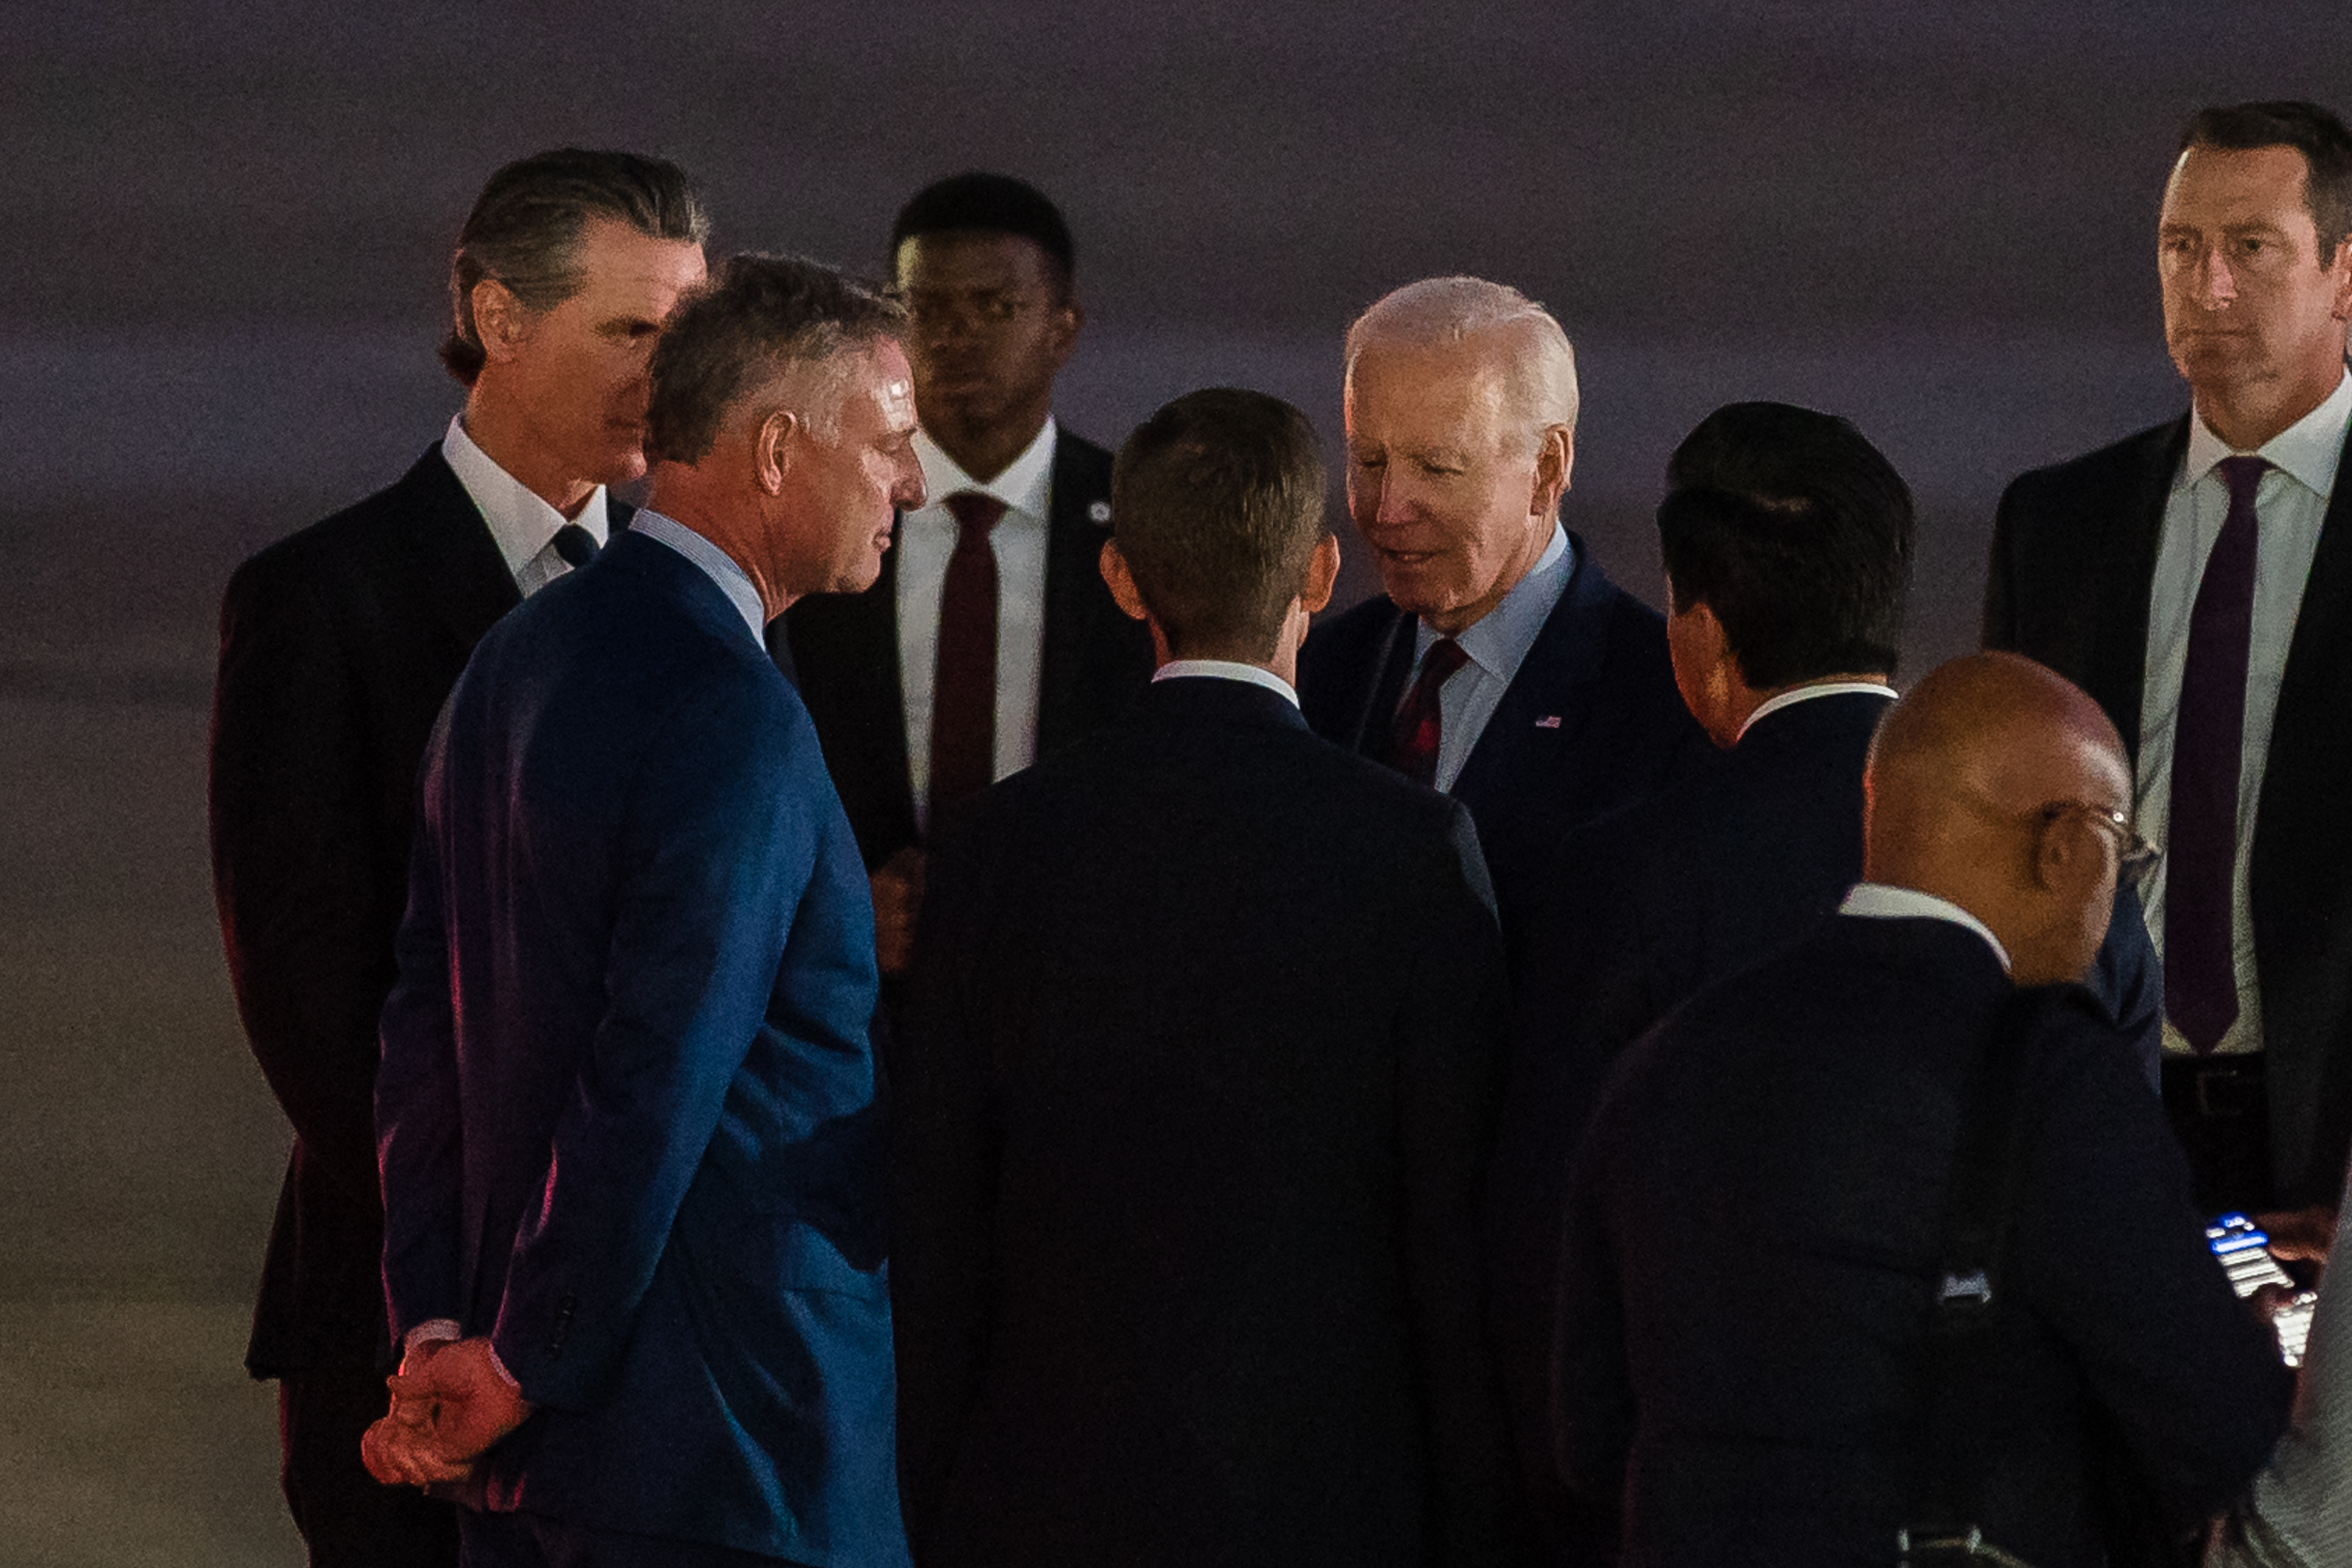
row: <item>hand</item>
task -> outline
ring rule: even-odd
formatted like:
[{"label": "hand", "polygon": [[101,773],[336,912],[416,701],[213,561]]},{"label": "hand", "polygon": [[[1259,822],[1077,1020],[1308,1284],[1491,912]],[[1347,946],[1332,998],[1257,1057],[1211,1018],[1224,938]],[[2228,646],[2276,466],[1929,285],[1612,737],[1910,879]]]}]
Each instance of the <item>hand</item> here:
[{"label": "hand", "polygon": [[2324,1266],[2334,1238],[2338,1218],[2336,1211],[2319,1205],[2301,1209],[2254,1215],[2256,1225],[2269,1236],[2268,1250],[2280,1259],[2311,1262]]},{"label": "hand", "polygon": [[925,862],[921,848],[909,845],[897,852],[869,878],[875,915],[877,955],[881,973],[886,976],[903,975],[910,964],[915,923],[923,893]]},{"label": "hand", "polygon": [[373,1478],[385,1484],[426,1485],[433,1482],[462,1480],[471,1465],[452,1463],[436,1450],[433,1439],[439,1405],[422,1374],[422,1368],[452,1340],[422,1340],[405,1354],[399,1374],[386,1380],[392,1398],[388,1415],[373,1423],[362,1436],[361,1452],[363,1464]]}]

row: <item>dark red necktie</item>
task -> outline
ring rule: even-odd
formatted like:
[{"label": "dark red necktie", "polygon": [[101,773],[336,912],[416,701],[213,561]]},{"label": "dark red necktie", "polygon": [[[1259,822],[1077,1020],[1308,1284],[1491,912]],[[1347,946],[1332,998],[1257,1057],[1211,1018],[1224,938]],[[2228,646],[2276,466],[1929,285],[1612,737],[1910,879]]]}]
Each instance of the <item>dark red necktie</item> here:
[{"label": "dark red necktie", "polygon": [[2268,463],[2258,456],[2233,456],[2217,465],[2229,489],[2226,521],[2207,558],[2192,610],[2181,697],[2174,728],[2166,852],[2164,960],[2167,1015],[2199,1054],[2213,1051],[2237,1017],[2233,895],[2244,717],[2257,558],[2256,492]]},{"label": "dark red necktie", "polygon": [[959,534],[947,564],[939,618],[930,735],[929,801],[931,821],[954,802],[988,785],[993,780],[998,605],[998,573],[990,535],[1007,509],[1003,501],[975,492],[958,492],[943,502],[957,520]]},{"label": "dark red necktie", "polygon": [[1469,657],[1453,638],[1441,638],[1431,646],[1422,659],[1421,672],[1396,712],[1391,735],[1390,765],[1421,784],[1434,786],[1441,737],[1440,687]]}]

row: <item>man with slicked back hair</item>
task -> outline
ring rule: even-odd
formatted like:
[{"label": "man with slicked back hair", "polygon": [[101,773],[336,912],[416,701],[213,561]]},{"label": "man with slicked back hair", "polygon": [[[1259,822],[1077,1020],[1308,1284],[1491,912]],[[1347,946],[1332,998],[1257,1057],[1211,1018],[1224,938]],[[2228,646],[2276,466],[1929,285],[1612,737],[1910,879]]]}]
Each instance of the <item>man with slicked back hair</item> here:
[{"label": "man with slicked back hair", "polygon": [[643,476],[647,357],[680,291],[703,277],[707,218],[692,182],[674,165],[630,153],[564,149],[508,164],[485,184],[461,231],[450,276],[452,328],[440,354],[467,398],[441,438],[388,489],[262,551],[237,570],[224,597],[211,764],[212,864],[230,975],[250,1045],[295,1133],[265,1264],[247,1364],[256,1376],[279,1379],[285,1496],[315,1564],[447,1564],[456,1556],[454,1523],[446,1505],[376,1485],[359,1465],[359,1434],[383,1406],[384,1313],[380,1219],[370,1098],[377,1057],[376,1019],[392,979],[392,936],[405,903],[417,766],[435,717],[479,636],[506,610],[583,562],[630,517],[607,488]]}]

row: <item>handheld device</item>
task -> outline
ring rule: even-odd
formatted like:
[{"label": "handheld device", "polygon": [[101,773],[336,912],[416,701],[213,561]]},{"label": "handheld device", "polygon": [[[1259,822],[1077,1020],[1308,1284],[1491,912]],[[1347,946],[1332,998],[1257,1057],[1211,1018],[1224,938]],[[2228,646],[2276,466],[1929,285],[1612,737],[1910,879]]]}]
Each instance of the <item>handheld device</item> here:
[{"label": "handheld device", "polygon": [[2265,1286],[2274,1285],[2294,1292],[2272,1319],[2282,1359],[2289,1368],[2302,1365],[2317,1293],[2296,1288],[2294,1280],[2267,1250],[2268,1236],[2245,1213],[2233,1212],[2218,1217],[2206,1230],[2209,1244],[2240,1299],[2249,1297]]}]

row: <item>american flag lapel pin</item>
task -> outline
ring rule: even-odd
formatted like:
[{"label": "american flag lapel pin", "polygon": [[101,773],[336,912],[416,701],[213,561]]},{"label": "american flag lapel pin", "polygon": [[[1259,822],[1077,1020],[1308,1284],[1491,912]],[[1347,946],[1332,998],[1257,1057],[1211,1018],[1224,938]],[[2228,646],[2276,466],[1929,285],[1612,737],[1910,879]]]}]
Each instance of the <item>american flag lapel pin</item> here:
[{"label": "american flag lapel pin", "polygon": [[1539,729],[1559,730],[1562,725],[1562,718],[1558,715],[1546,715],[1536,720],[1534,727]]}]

